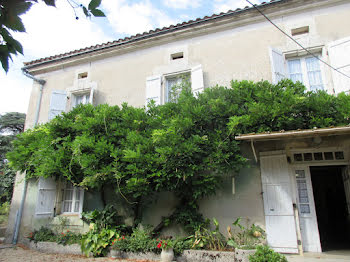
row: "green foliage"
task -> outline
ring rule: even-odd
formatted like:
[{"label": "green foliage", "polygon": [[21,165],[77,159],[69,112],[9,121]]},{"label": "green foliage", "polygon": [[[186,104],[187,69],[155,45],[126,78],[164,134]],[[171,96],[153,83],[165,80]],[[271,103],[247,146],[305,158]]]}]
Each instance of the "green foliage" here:
[{"label": "green foliage", "polygon": [[274,251],[267,246],[258,246],[255,253],[249,256],[249,261],[252,262],[287,262],[287,260],[285,256],[278,253]]},{"label": "green foliage", "polygon": [[65,232],[61,232],[61,233],[56,235],[56,237],[55,242],[59,244],[64,245],[78,244],[81,242],[82,236],[83,235],[72,232],[68,230],[64,233]]},{"label": "green foliage", "polygon": [[[26,32],[25,27],[20,16],[24,14],[29,11],[32,6],[40,0],[0,0],[0,61],[5,72],[7,72],[9,68],[9,59],[13,60],[12,59],[12,55],[23,54],[23,48],[20,42],[19,42],[12,37],[11,32]],[[91,17],[91,15],[98,17],[103,17],[105,16],[103,12],[97,8],[101,5],[101,0],[91,0],[87,8],[81,4],[77,4],[74,0],[67,0],[74,10],[77,8],[81,8],[83,11],[86,17]],[[56,0],[42,0],[46,5],[55,7]],[[77,15],[75,19],[78,19]]]},{"label": "green foliage", "polygon": [[68,230],[66,232],[56,233],[51,229],[46,227],[41,227],[40,229],[30,233],[28,236],[28,238],[36,243],[39,242],[55,242],[62,245],[67,245],[76,244],[80,243],[81,239],[81,234],[72,232]]},{"label": "green foliage", "polygon": [[151,228],[147,226],[143,227],[139,226],[139,227],[134,228],[132,234],[120,242],[119,246],[119,250],[130,252],[158,252],[157,247],[158,241],[157,240],[152,238],[151,233]]},{"label": "green foliage", "polygon": [[91,254],[95,257],[106,256],[109,250],[108,248],[112,243],[115,238],[119,237],[118,233],[113,229],[107,228],[97,229],[96,227],[91,230],[82,236],[81,243],[81,249],[83,253],[87,256]]},{"label": "green foliage", "polygon": [[246,249],[255,249],[257,245],[261,245],[266,236],[265,232],[261,227],[257,226],[254,224],[248,225],[248,220],[247,223],[247,227],[244,226],[240,223],[241,219],[239,216],[232,224],[235,228],[234,227],[234,232],[232,235],[231,231],[231,227],[227,227],[229,238],[226,244],[235,248]]},{"label": "green foliage", "polygon": [[115,209],[113,205],[108,205],[102,210],[96,210],[89,212],[83,212],[82,215],[83,220],[87,222],[88,223],[93,223],[96,228],[99,229],[111,227],[111,228],[115,228],[121,225],[121,217],[117,215],[117,210]]},{"label": "green foliage", "polygon": [[51,242],[55,242],[56,237],[54,231],[46,227],[41,227],[40,229],[30,233],[28,237],[30,240],[35,242],[35,243],[44,241]]},{"label": "green foliage", "polygon": [[10,210],[10,204],[9,202],[5,202],[0,205],[0,225],[6,224],[8,219],[8,215]]},{"label": "green foliage", "polygon": [[218,221],[214,218],[213,219],[213,223],[215,228],[214,230],[210,229],[210,221],[208,221],[207,226],[208,227],[200,226],[190,238],[192,239],[193,245],[192,243],[192,248],[197,249],[197,248],[201,249],[216,250],[224,250],[226,243],[225,237],[220,233],[219,225]]},{"label": "green foliage", "polygon": [[14,112],[10,112],[0,116],[0,202],[2,203],[11,201],[13,189],[13,185],[15,177],[15,172],[11,169],[7,163],[6,158],[6,154],[12,150],[12,146],[11,142],[15,139],[15,135],[23,131],[24,127],[25,118],[25,114],[21,113]]},{"label": "green foliage", "polygon": [[116,191],[134,210],[136,219],[140,218],[144,204],[158,192],[169,191],[179,198],[179,204],[172,215],[164,219],[164,224],[176,223],[182,225],[191,233],[204,222],[198,208],[198,200],[215,194],[221,183],[222,175],[238,171],[248,163],[241,153],[239,142],[234,139],[235,135],[244,133],[298,129],[346,125],[350,124],[350,97],[342,93],[335,97],[324,92],[305,92],[305,86],[285,79],[276,85],[267,82],[233,81],[230,88],[216,86],[206,90],[196,98],[191,93],[188,86],[181,86],[183,90],[175,101],[159,106],[150,103],[147,108],[135,108],[123,103],[122,107],[103,105],[95,107],[91,105],[81,105],[57,117],[50,122],[22,133],[14,143],[14,151],[7,155],[11,165],[15,170],[26,171],[27,177],[57,177],[70,181],[75,185],[90,189],[100,190],[106,185],[113,185]]}]

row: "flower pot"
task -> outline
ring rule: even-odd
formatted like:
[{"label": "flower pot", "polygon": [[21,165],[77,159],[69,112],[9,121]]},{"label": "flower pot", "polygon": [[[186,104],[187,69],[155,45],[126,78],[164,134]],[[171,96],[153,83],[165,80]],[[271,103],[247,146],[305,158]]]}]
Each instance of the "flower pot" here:
[{"label": "flower pot", "polygon": [[174,253],[173,248],[168,248],[166,249],[162,249],[161,256],[161,262],[169,262],[173,261],[174,257]]},{"label": "flower pot", "polygon": [[121,256],[121,252],[122,251],[118,250],[111,249],[110,252],[110,257],[115,258],[120,258]]}]

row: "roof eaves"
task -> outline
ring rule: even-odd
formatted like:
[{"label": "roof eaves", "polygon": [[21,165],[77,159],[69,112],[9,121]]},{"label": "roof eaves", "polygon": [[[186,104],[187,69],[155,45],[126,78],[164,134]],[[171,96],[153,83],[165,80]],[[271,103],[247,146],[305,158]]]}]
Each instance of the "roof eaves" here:
[{"label": "roof eaves", "polygon": [[[176,25],[171,25],[167,27],[159,28],[146,32],[121,39],[116,40],[112,42],[109,42],[75,50],[64,53],[27,62],[24,62],[24,68],[28,69],[48,63],[58,61],[64,59],[70,58],[81,55],[103,50],[119,46],[153,37],[176,31],[181,30],[185,28],[199,24],[204,23],[222,18],[231,16],[254,9],[253,7],[246,6],[244,9],[239,8],[218,14],[214,14],[210,16],[206,16],[202,18],[198,18],[195,20],[190,20],[186,22],[180,23]],[[257,6],[262,7],[269,6],[281,2],[290,1],[288,0],[272,0],[268,2],[263,2]]]}]

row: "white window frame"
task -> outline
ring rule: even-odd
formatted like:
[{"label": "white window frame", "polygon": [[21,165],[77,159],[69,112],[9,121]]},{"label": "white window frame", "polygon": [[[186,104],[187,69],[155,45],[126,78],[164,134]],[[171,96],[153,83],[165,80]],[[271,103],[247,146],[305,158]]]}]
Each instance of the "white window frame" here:
[{"label": "white window frame", "polygon": [[[61,210],[61,214],[80,214],[82,213],[84,198],[84,190],[81,188],[72,186],[72,188],[67,188],[67,185],[71,182],[66,182],[65,181],[64,186],[62,189],[62,197]],[[72,199],[70,200],[65,200],[65,198],[67,191],[72,191]],[[64,211],[65,207],[65,203],[68,203],[66,202],[71,202],[71,206],[70,211]],[[77,201],[79,201],[79,205],[78,211],[75,211],[75,204]],[[78,192],[79,196],[79,200],[76,198]]]},{"label": "white window frame", "polygon": [[[309,80],[307,68],[306,61],[307,58],[311,58],[314,56],[297,56],[295,57],[291,57],[286,59],[287,71],[287,75],[289,79],[291,79],[290,76],[289,61],[296,60],[300,60],[301,70],[303,81],[302,83],[304,84],[308,91],[317,91],[315,90],[311,90]],[[323,68],[319,60],[318,60],[323,89],[317,89],[327,91],[326,89],[326,85],[324,75]],[[320,56],[321,55],[317,55],[318,59]]]},{"label": "white window frame", "polygon": [[[162,97],[163,104],[170,102],[171,102],[169,99],[169,91],[170,93],[169,86],[169,80],[174,79],[178,79],[183,78],[183,80],[188,81],[191,83],[191,73],[188,69],[188,71],[179,72],[174,74],[163,75],[164,79],[162,87],[163,92],[163,99]],[[183,82],[182,80],[180,84],[184,83]],[[179,83],[175,84],[178,85]],[[180,92],[182,91],[181,89]],[[172,102],[174,102],[173,100]]]}]

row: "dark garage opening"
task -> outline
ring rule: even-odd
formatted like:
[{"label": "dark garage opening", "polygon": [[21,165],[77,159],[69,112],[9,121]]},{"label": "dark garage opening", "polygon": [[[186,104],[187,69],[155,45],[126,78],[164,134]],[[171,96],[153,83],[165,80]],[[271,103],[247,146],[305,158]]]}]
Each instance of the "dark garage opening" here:
[{"label": "dark garage opening", "polygon": [[346,249],[350,249],[350,229],[343,179],[342,174],[343,166],[321,166],[319,167],[310,167],[311,175],[316,211],[319,231],[322,249],[324,251]]}]

